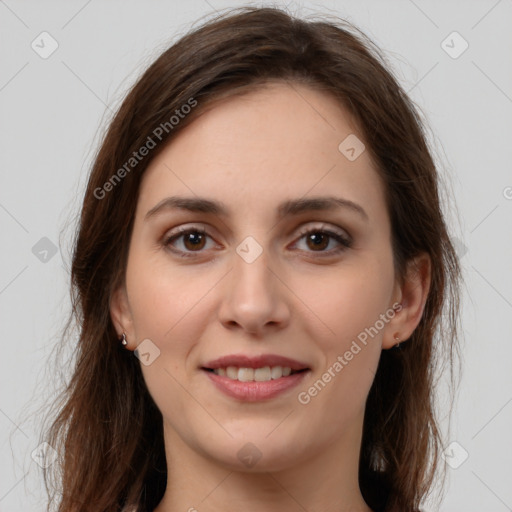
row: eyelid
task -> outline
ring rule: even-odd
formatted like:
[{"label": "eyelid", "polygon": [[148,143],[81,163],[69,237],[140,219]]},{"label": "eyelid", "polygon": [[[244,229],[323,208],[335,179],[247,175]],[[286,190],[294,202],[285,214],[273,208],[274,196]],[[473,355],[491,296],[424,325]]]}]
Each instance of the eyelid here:
[{"label": "eyelid", "polygon": [[[299,228],[298,234],[294,239],[291,245],[296,245],[305,236],[312,233],[320,232],[337,241],[341,247],[327,251],[302,251],[309,253],[318,253],[318,257],[326,257],[336,255],[345,250],[351,248],[353,241],[352,237],[344,230],[338,227],[332,227],[323,222],[318,225],[310,225],[311,223],[304,225]],[[201,225],[191,225],[187,226],[181,226],[170,232],[165,234],[162,238],[162,245],[169,250],[183,257],[193,257],[206,251],[203,250],[195,251],[186,251],[170,248],[170,242],[178,239],[183,235],[193,232],[197,232],[213,239],[207,228]]]},{"label": "eyelid", "polygon": [[326,251],[305,251],[306,253],[311,254],[317,253],[317,258],[326,258],[336,256],[345,251],[353,247],[353,238],[348,233],[348,232],[337,227],[331,227],[323,223],[319,226],[309,226],[301,229],[298,236],[293,244],[294,245],[300,242],[306,235],[314,233],[322,233],[332,239],[336,240],[340,247]]},{"label": "eyelid", "polygon": [[192,232],[197,232],[203,234],[209,238],[213,239],[208,230],[204,226],[200,225],[191,225],[189,226],[180,226],[169,232],[166,232],[161,239],[160,244],[166,249],[170,251],[175,254],[184,258],[189,257],[193,257],[195,256],[194,252],[197,252],[198,255],[205,251],[184,251],[177,249],[171,247],[171,241],[180,239],[182,236]]},{"label": "eyelid", "polygon": [[336,227],[332,227],[324,222],[319,225],[314,225],[312,226],[306,225],[306,227],[301,227],[299,231],[299,236],[303,236],[312,232],[320,231],[334,234],[344,239],[348,242],[352,243],[352,237],[344,230],[340,228]]}]

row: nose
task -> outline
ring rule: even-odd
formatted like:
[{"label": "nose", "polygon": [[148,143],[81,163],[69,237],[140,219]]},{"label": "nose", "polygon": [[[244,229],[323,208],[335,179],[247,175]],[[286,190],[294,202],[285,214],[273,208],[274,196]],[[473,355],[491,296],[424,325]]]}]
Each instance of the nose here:
[{"label": "nose", "polygon": [[222,302],[219,312],[219,320],[228,330],[240,329],[249,334],[260,337],[272,330],[280,330],[288,325],[290,317],[289,305],[287,301],[286,287],[283,282],[276,265],[270,268],[269,263],[268,253],[264,250],[257,259],[249,263],[236,253],[234,255],[233,269],[228,275],[224,283]]}]

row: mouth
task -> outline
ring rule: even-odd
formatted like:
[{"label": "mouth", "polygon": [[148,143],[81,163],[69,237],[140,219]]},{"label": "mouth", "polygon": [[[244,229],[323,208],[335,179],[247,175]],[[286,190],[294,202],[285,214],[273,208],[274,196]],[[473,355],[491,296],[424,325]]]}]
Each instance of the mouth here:
[{"label": "mouth", "polygon": [[206,376],[215,387],[226,396],[244,402],[260,402],[276,398],[299,385],[310,372],[308,368],[293,370],[289,367],[269,366],[257,368],[227,366],[218,368],[201,368]]},{"label": "mouth", "polygon": [[300,373],[306,372],[310,368],[306,368],[295,370],[290,367],[282,366],[267,366],[256,368],[244,367],[229,366],[225,367],[211,368],[202,367],[201,369],[219,376],[242,382],[266,382],[279,379]]},{"label": "mouth", "polygon": [[245,354],[234,354],[222,356],[199,367],[214,386],[226,396],[246,402],[254,402],[276,398],[300,384],[311,371],[311,367],[300,361],[276,354],[267,354],[250,356]]}]

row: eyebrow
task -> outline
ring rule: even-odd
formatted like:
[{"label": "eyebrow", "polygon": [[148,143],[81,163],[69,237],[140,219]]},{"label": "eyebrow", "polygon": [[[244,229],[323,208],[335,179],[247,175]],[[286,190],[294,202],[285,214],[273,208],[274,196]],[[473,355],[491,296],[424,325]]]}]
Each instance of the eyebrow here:
[{"label": "eyebrow", "polygon": [[[302,213],[313,211],[331,211],[340,208],[344,208],[356,213],[366,221],[369,220],[368,214],[359,204],[347,199],[331,196],[319,196],[317,197],[303,198],[285,201],[278,206],[277,211],[277,215],[279,219],[292,215],[298,215]],[[190,197],[172,196],[164,199],[147,212],[145,216],[145,220],[165,211],[176,209],[207,214],[211,214],[228,217],[231,211],[221,202],[199,197]]]}]

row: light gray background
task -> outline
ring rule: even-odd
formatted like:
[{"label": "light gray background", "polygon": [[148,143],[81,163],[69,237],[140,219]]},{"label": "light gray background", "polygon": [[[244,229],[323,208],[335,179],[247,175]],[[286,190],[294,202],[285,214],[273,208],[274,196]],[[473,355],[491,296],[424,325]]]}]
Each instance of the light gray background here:
[{"label": "light gray background", "polygon": [[[0,0],[0,128],[1,158],[0,219],[1,230],[0,273],[0,309],[2,344],[0,402],[0,512],[44,511],[41,471],[30,455],[40,442],[36,423],[29,414],[51,394],[58,373],[46,363],[69,310],[68,277],[70,241],[74,216],[80,204],[87,173],[105,123],[128,87],[147,64],[202,16],[226,8],[249,4],[242,2],[204,1],[28,1]],[[318,2],[275,2],[301,14],[329,12],[354,22],[383,48],[404,87],[421,108],[434,135],[438,156],[458,209],[449,201],[449,218],[463,264],[466,283],[462,322],[464,330],[464,370],[449,441],[457,441],[447,452],[457,469],[449,469],[449,486],[441,510],[445,512],[499,512],[512,510],[511,438],[512,410],[512,274],[511,270],[512,234],[512,0],[488,1],[326,1]],[[454,30],[470,45],[457,59],[449,56],[441,45]],[[58,42],[58,49],[45,60],[31,48],[45,30]],[[60,250],[45,255],[45,236]],[[453,53],[461,49],[462,40],[448,38]]]}]

